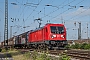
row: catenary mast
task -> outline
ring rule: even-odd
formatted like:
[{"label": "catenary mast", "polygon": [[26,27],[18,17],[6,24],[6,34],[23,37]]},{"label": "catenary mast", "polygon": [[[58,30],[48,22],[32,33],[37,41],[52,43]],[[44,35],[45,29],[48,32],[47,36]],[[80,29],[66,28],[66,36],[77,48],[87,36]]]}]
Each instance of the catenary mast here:
[{"label": "catenary mast", "polygon": [[4,33],[4,46],[8,46],[8,0],[5,0],[5,20]]}]

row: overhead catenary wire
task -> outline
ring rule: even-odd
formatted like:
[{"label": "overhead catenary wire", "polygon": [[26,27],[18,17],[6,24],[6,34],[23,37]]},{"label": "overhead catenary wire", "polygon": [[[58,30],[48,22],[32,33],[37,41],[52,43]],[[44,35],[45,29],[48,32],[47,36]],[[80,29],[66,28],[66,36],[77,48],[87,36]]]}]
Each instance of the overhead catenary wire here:
[{"label": "overhead catenary wire", "polygon": [[[54,12],[54,11],[53,10],[53,12]],[[28,17],[27,16],[27,18],[28,18]]]},{"label": "overhead catenary wire", "polygon": [[[50,20],[54,19],[53,20],[55,19],[56,21],[55,17],[56,18],[62,14],[69,10],[70,9],[68,9],[64,11],[50,19]],[[75,5],[75,6],[79,4],[85,0],[81,0],[80,2]],[[71,3],[70,1],[69,4]],[[73,1],[72,0],[72,2],[73,2]]]},{"label": "overhead catenary wire", "polygon": [[[45,15],[43,18],[48,15],[51,14],[49,13],[50,14]],[[73,1],[69,3],[69,4],[73,2],[74,1],[76,0],[73,0]],[[54,13],[56,10],[52,12],[51,13]],[[64,8],[67,4],[63,6]],[[66,0],[62,3],[63,4]],[[60,3],[59,7],[61,5]],[[50,17],[50,16],[49,15],[49,17]],[[42,17],[41,16],[41,18],[42,18]]]},{"label": "overhead catenary wire", "polygon": [[[25,20],[25,23],[26,21],[31,15],[35,10],[41,2],[42,0],[38,3],[38,4],[36,8],[34,9],[33,10]],[[18,31],[17,29],[16,33]],[[23,21],[22,24],[24,23]]]},{"label": "overhead catenary wire", "polygon": [[[53,20],[56,19],[58,16],[55,18],[53,16],[50,15],[45,13],[45,15],[44,16],[46,16],[47,15],[48,17],[52,17],[49,20],[52,20],[53,19]],[[25,19],[25,22],[31,17],[32,14],[37,10],[34,10],[33,13],[31,14],[30,16]],[[65,11],[67,12],[68,10],[63,11],[62,14],[65,13]],[[30,23],[31,26],[33,24],[33,22]],[[52,14],[56,12],[59,10],[56,11],[50,14]],[[44,8],[39,11],[42,11]],[[39,14],[40,12],[37,11]],[[43,14],[43,12],[40,13]],[[42,17],[44,19],[45,17]],[[54,18],[54,19],[53,18]],[[32,23],[32,24],[31,24]]]},{"label": "overhead catenary wire", "polygon": [[[24,6],[24,8],[22,9],[22,11],[21,11],[20,16],[18,17],[18,21],[17,22],[15,21],[15,22],[13,22],[15,26],[16,25],[16,23],[18,23],[16,28],[18,28],[16,32],[19,31],[19,28],[18,27],[20,26],[18,22],[21,21],[20,16],[22,15],[25,8],[25,7],[22,0],[22,3],[21,3],[22,5],[20,5],[21,6],[20,8]],[[18,13],[20,10],[18,10]],[[20,4],[20,2],[18,2]],[[17,17],[18,14],[16,16]],[[16,1],[17,2],[17,1]],[[23,6],[22,5],[23,5]],[[15,18],[16,19],[16,18]]]},{"label": "overhead catenary wire", "polygon": [[36,8],[34,9],[33,10],[25,20],[26,21],[31,15],[35,10],[41,2],[42,0],[38,3],[38,4]]},{"label": "overhead catenary wire", "polygon": [[[53,11],[48,14],[44,15],[45,16],[40,18],[45,18],[46,16],[51,17],[53,16],[48,16],[51,14],[55,12],[60,9],[60,8]],[[66,0],[63,2],[63,3],[58,6],[58,7],[62,5]],[[68,3],[69,4],[73,2],[76,0],[73,0],[72,2]],[[62,8],[66,6],[67,4],[63,6]],[[45,14],[45,13],[44,12],[44,14]]]},{"label": "overhead catenary wire", "polygon": [[[84,17],[90,15],[90,14],[85,15],[78,17],[77,16],[81,14],[86,12],[87,11],[89,10],[87,9],[83,11],[82,11],[76,15],[65,21],[71,21],[73,18],[73,20],[80,19],[82,17]],[[75,18],[76,17],[78,18]]]},{"label": "overhead catenary wire", "polygon": [[[42,17],[40,18],[45,18],[47,16],[51,17],[53,16],[48,16],[51,14],[59,10],[60,9],[59,6],[61,6],[66,0],[63,2],[63,3],[58,6],[57,5],[58,9],[56,9],[53,11],[49,13]],[[66,6],[67,5],[63,6],[62,8]]]},{"label": "overhead catenary wire", "polygon": [[[19,18],[11,18],[13,19],[13,23],[15,24],[12,25],[16,26],[18,32],[19,28],[18,27],[20,26],[19,23],[18,23],[21,15],[24,9],[25,8],[23,8],[21,13],[19,17]],[[24,4],[22,3],[21,3],[16,0],[16,2],[19,4],[16,4],[22,6]],[[18,12],[19,14],[20,9],[19,8]],[[15,16],[17,17],[18,14]],[[22,2],[23,2],[23,1],[22,0]],[[21,8],[21,7],[20,6],[20,8]]]}]

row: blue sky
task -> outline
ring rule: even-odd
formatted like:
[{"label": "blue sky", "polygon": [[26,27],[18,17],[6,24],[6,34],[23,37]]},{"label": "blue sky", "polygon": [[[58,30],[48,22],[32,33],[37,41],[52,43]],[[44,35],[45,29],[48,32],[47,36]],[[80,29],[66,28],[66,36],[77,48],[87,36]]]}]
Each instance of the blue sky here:
[{"label": "blue sky", "polygon": [[[90,38],[90,2],[89,4],[90,0],[8,0],[8,25],[9,23],[8,27],[9,37],[10,39],[10,26],[14,26],[12,28],[12,35],[17,35],[29,30],[34,29],[38,27],[38,22],[33,20],[40,18],[42,19],[42,25],[40,26],[44,26],[47,22],[48,21],[50,21],[50,23],[61,23],[66,22],[64,23],[67,29],[67,39],[70,40],[75,39],[73,40],[77,39],[78,33],[78,31],[77,31],[79,24],[78,26],[78,22],[81,22],[82,29],[81,33],[82,31],[82,36],[83,40],[85,37],[86,39],[88,35]],[[3,40],[4,36],[4,28],[5,12],[5,0],[0,0],[0,26],[1,40]],[[17,4],[15,5],[11,4],[13,3]],[[44,6],[46,5],[52,5],[50,6]],[[74,24],[76,21],[76,27]],[[88,25],[88,30],[87,28],[87,23]],[[23,27],[25,26],[26,28],[24,29]],[[80,7],[80,6],[84,6],[85,7]],[[88,34],[87,32],[88,31]]]}]

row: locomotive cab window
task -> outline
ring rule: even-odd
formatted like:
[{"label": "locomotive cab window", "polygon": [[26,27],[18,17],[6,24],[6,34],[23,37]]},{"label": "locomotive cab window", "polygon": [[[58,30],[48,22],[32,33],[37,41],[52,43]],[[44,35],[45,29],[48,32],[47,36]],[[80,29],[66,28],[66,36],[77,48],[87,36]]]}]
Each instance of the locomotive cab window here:
[{"label": "locomotive cab window", "polygon": [[58,33],[60,34],[64,33],[64,27],[58,27]]},{"label": "locomotive cab window", "polygon": [[64,27],[52,26],[50,26],[51,30],[51,33],[57,34],[61,34],[64,33]]},{"label": "locomotive cab window", "polygon": [[51,29],[51,33],[52,33],[56,34],[57,32],[56,26],[52,26],[50,27]]}]

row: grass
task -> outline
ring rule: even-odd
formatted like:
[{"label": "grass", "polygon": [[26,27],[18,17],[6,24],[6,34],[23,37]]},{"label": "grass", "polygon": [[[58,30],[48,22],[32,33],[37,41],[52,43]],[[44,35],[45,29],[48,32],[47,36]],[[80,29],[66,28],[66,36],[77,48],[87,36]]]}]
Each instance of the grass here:
[{"label": "grass", "polygon": [[13,56],[13,59],[16,60],[33,60],[29,58],[28,58],[22,54],[21,55],[17,55]]},{"label": "grass", "polygon": [[[3,53],[7,53],[7,51],[10,55],[11,53],[12,58],[15,60],[71,60],[69,59],[70,57],[69,58],[66,54],[60,55],[60,57],[59,58],[48,56],[47,57],[48,52],[44,52],[43,50],[42,54],[38,54],[38,52],[36,51],[30,52],[26,52],[24,53],[19,50],[13,49],[6,51],[3,49],[2,51]],[[62,57],[61,58],[61,56],[62,56]]]},{"label": "grass", "polygon": [[[2,49],[2,53],[5,54],[7,53],[11,55],[12,57],[10,58],[13,58],[15,60],[33,60],[31,59],[30,58],[29,56],[30,56],[29,52],[28,52],[24,54],[20,53],[22,52],[15,49],[8,50]],[[8,58],[7,56],[6,58]]]},{"label": "grass", "polygon": [[30,54],[31,53],[27,52],[23,54],[22,55],[21,51],[15,50],[10,51],[8,52],[13,56],[11,57],[15,60],[33,60],[31,59],[30,58]]}]

